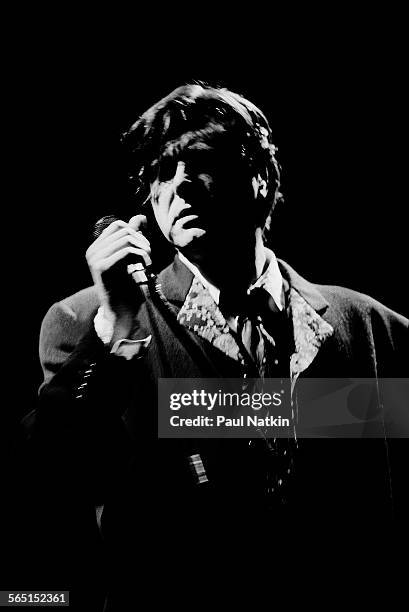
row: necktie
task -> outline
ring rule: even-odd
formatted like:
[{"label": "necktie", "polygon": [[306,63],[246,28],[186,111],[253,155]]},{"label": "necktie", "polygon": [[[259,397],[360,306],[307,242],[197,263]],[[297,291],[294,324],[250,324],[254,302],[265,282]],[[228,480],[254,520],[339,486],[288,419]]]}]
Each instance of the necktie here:
[{"label": "necktie", "polygon": [[[258,379],[252,392],[263,391],[263,380],[268,377],[281,378],[280,371],[284,373],[287,365],[289,370],[289,359],[290,341],[288,332],[288,324],[285,313],[266,312],[263,301],[259,301],[260,293],[249,303],[248,314],[239,316],[237,330],[239,338],[246,353],[246,360],[253,364],[255,375]],[[283,438],[267,438],[262,429],[256,429],[260,439],[250,440],[250,446],[259,456],[260,464],[265,471],[266,500],[269,505],[285,504],[287,499],[287,487],[288,479],[293,469],[295,447],[294,440]],[[266,323],[268,320],[268,332],[264,325],[261,315],[257,312],[263,312]]]},{"label": "necktie", "polygon": [[265,341],[261,329],[261,317],[251,318],[247,317],[239,317],[238,326],[238,333],[245,351],[257,370],[257,373],[260,378],[264,378],[266,361],[266,352]]},{"label": "necktie", "polygon": [[[268,309],[268,294],[264,289],[258,288],[250,293],[243,307],[243,313],[238,317],[237,328],[237,332],[245,352],[244,358],[248,361],[249,357],[255,369],[255,376],[259,377],[263,379],[266,372],[266,338],[262,324],[262,314],[267,317]],[[270,310],[269,315],[273,314]]]},{"label": "necktie", "polygon": [[263,288],[257,288],[250,293],[244,308],[244,313],[238,317],[237,332],[245,352],[244,358],[250,358],[254,367],[255,375],[261,378],[279,378],[289,376],[289,359],[291,344],[287,315],[285,311],[273,311],[269,303],[269,295]]}]

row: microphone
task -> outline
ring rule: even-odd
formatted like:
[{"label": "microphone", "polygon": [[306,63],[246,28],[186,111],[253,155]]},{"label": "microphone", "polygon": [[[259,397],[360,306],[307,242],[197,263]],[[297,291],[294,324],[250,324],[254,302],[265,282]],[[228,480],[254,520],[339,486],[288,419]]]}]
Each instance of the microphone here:
[{"label": "microphone", "polygon": [[[134,261],[133,263],[128,263],[127,267],[127,271],[138,285],[145,284],[156,277],[151,272],[147,272],[148,269],[142,256],[133,255]],[[110,214],[112,215],[105,215],[96,221],[92,230],[92,237],[94,240],[100,236],[102,232],[114,222],[118,220],[117,216]]]},{"label": "microphone", "polygon": [[117,216],[111,215],[106,215],[97,220],[92,230],[92,237],[94,240],[99,237],[104,230],[112,223],[118,220]]}]

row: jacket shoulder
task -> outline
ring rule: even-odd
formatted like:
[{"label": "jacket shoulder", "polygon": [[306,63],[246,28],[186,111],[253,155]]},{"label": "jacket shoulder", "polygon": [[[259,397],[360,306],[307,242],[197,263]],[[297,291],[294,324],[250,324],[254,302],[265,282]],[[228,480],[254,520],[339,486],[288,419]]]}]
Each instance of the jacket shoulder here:
[{"label": "jacket shoulder", "polygon": [[328,302],[330,307],[343,313],[368,318],[377,317],[393,324],[401,325],[407,328],[409,327],[409,319],[393,310],[375,299],[363,293],[350,289],[338,286],[328,285],[315,285]]},{"label": "jacket shoulder", "polygon": [[46,313],[41,325],[39,343],[39,356],[44,375],[44,383],[48,382],[72,352],[82,337],[90,328],[99,305],[97,293],[94,287],[88,287],[53,304]]},{"label": "jacket shoulder", "polygon": [[347,347],[352,356],[369,350],[376,361],[379,375],[396,377],[406,375],[406,355],[409,348],[409,320],[368,295],[356,291],[335,286],[319,286],[319,290],[328,302],[329,306],[323,316],[335,329],[335,336],[343,347]]},{"label": "jacket shoulder", "polygon": [[95,313],[99,306],[99,300],[95,287],[91,286],[81,290],[63,299],[58,303],[62,309],[66,311],[78,321],[82,321],[86,320]]}]

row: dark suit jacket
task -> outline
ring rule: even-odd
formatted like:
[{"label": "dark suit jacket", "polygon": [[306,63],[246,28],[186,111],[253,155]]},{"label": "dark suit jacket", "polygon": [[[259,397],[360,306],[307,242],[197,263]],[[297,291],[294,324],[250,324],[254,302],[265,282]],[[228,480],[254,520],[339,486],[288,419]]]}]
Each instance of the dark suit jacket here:
[{"label": "dark suit jacket", "polygon": [[[286,263],[280,262],[281,271],[290,284],[334,329],[334,334],[325,344],[325,357],[312,364],[318,377],[332,376],[371,377],[406,377],[409,369],[406,357],[408,345],[408,320],[370,297],[342,287],[312,284],[301,277]],[[99,305],[95,287],[89,287],[53,305],[45,316],[40,332],[40,358],[44,374],[44,385],[48,383],[61,366],[74,351],[82,337],[88,333],[93,334],[93,321]],[[152,322],[158,323],[157,332],[160,336],[163,347],[168,347],[159,357],[157,375],[181,376],[192,369],[192,374],[198,370],[190,361],[172,359],[170,364],[168,355],[185,353],[176,338],[182,330],[179,325],[171,328],[158,312],[155,304],[142,305],[138,315],[141,326],[152,334]],[[173,263],[160,274],[158,278],[164,294],[177,313],[184,302],[191,285],[193,275],[176,257]],[[188,334],[192,342],[203,349],[203,354],[209,351],[210,347],[192,334]],[[187,340],[186,334],[182,334],[182,342]],[[211,371],[216,371],[208,364]]]},{"label": "dark suit jacket", "polygon": [[[266,508],[260,493],[259,460],[248,456],[248,440],[228,440],[229,444],[216,444],[204,450],[210,477],[208,485],[196,486],[185,459],[193,451],[190,441],[156,440],[156,398],[158,377],[197,378],[238,377],[242,375],[240,364],[193,331],[179,324],[176,317],[184,302],[192,282],[192,274],[177,258],[157,278],[167,302],[165,308],[157,296],[141,301],[136,318],[136,334],[152,334],[151,346],[141,359],[127,361],[109,353],[95,334],[92,322],[99,304],[94,288],[87,288],[53,305],[45,317],[41,331],[40,353],[44,376],[32,437],[42,449],[43,461],[50,468],[50,455],[56,470],[70,485],[72,499],[105,504],[103,527],[106,542],[117,560],[124,548],[132,550],[145,530],[165,538],[188,533],[192,545],[208,542],[209,533],[231,533],[248,528],[248,536],[270,542],[278,536],[273,524],[290,521],[301,530],[324,533],[329,526],[362,528],[375,525],[387,528],[393,518],[393,499],[403,500],[398,451],[396,477],[390,463],[394,458],[385,440],[301,440],[297,454],[296,473],[287,505]],[[315,377],[407,377],[408,320],[367,296],[339,287],[310,284],[284,262],[280,262],[281,270],[291,289],[307,304],[310,329],[329,324],[334,329],[300,375]],[[255,517],[258,526],[266,521],[272,528],[253,531]],[[137,508],[144,516],[136,519]]]}]

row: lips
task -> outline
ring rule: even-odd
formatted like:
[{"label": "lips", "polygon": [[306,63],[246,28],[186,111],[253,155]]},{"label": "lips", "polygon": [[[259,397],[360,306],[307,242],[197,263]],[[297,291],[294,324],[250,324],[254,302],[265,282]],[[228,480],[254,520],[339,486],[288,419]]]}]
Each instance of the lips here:
[{"label": "lips", "polygon": [[191,206],[186,208],[184,208],[174,219],[173,224],[174,224],[181,219],[185,217],[193,215],[192,214]]},{"label": "lips", "polygon": [[[173,228],[177,230],[186,230],[196,228],[198,228],[198,215],[184,215],[179,217],[173,224]],[[200,226],[201,224],[199,220]]]}]

